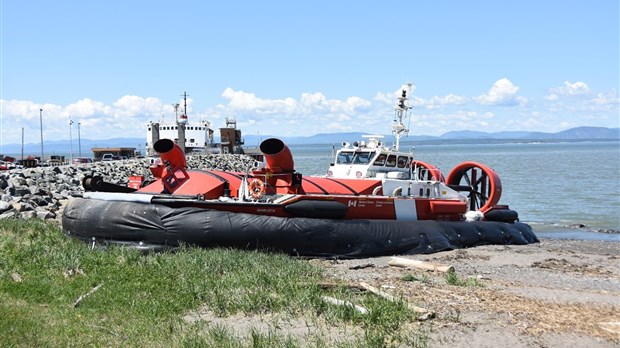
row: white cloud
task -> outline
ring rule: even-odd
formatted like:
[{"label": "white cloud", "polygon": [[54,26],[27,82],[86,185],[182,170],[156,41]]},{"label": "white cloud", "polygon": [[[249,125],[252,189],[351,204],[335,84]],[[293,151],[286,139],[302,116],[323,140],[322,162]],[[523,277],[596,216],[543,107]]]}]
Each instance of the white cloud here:
[{"label": "white cloud", "polygon": [[[114,116],[118,118],[135,117],[145,115],[151,115],[161,113],[163,108],[162,102],[157,98],[149,97],[145,98],[131,95],[120,97],[113,105],[114,109]],[[189,100],[189,104],[191,105],[191,100]],[[169,108],[172,108],[171,104]]]},{"label": "white cloud", "polygon": [[436,96],[432,97],[425,106],[429,109],[439,108],[451,105],[462,105],[467,102],[467,98],[460,96],[452,94],[447,95],[442,97]]},{"label": "white cloud", "polygon": [[[85,98],[64,106],[52,104],[39,104],[31,101],[1,100],[2,108],[2,143],[19,143],[21,136],[20,128],[24,128],[25,142],[40,142],[40,115],[43,123],[44,140],[68,139],[70,130],[77,133],[77,123],[80,122],[82,138],[103,139],[119,137],[131,137],[142,136],[146,131],[146,125],[149,120],[159,119],[163,112],[172,113],[172,105],[163,105],[159,99],[150,97],[145,98],[136,96],[123,96],[110,105],[89,98]],[[74,122],[73,126],[69,126],[69,116]]]},{"label": "white cloud", "polygon": [[476,99],[481,105],[495,105],[512,106],[514,105],[525,104],[527,100],[523,97],[519,97],[516,95],[519,89],[519,87],[513,84],[511,81],[506,78],[502,78],[494,83],[490,90],[485,94],[478,97]]},{"label": "white cloud", "polygon": [[111,113],[112,107],[104,105],[104,103],[95,101],[88,98],[80,100],[75,103],[67,105],[62,111],[65,112],[70,116],[76,118],[80,118],[92,116],[97,114],[101,114],[106,115]]},{"label": "white cloud", "polygon": [[612,91],[609,93],[600,93],[588,101],[590,104],[598,106],[607,107],[615,107],[617,108],[620,103],[620,99],[616,91]]},{"label": "white cloud", "polygon": [[587,84],[583,82],[579,82],[571,83],[569,81],[565,81],[564,86],[552,89],[551,92],[555,94],[570,96],[585,95],[590,93],[590,90]]},{"label": "white cloud", "polygon": [[249,93],[242,91],[236,91],[229,87],[224,90],[221,96],[229,100],[228,105],[227,105],[229,109],[235,111],[251,110],[261,114],[290,113],[297,108],[297,103],[294,99],[290,98],[272,100],[259,98],[253,93]]},{"label": "white cloud", "polygon": [[[528,101],[518,95],[520,88],[504,77],[496,81],[486,94],[475,97],[462,96],[450,93],[424,98],[410,94],[410,105],[415,106],[411,112],[411,134],[423,134],[438,135],[451,130],[483,130],[487,131],[524,130],[558,131],[562,121],[571,126],[590,125],[617,127],[620,102],[616,91],[593,93],[584,82],[565,82],[563,87],[549,89],[550,93]],[[396,100],[400,93],[400,89],[390,92],[379,92],[369,99],[358,96],[334,99],[320,92],[305,92],[296,97],[286,97],[273,99],[263,98],[254,93],[227,88],[220,94],[224,102],[198,111],[193,100],[188,99],[190,120],[208,120],[214,130],[224,126],[224,117],[236,117],[238,127],[246,134],[256,134],[290,136],[300,135],[305,136],[326,132],[355,131],[390,134]],[[82,138],[103,139],[121,137],[144,137],[146,124],[150,121],[175,119],[172,103],[163,103],[159,98],[125,95],[111,103],[85,98],[66,105],[42,104],[31,101],[15,100],[1,100],[3,122],[2,141],[6,144],[20,142],[20,128],[25,127],[26,142],[39,142],[39,110],[43,109],[43,120],[46,140],[69,139],[68,117],[81,124]],[[496,105],[518,105],[523,107],[507,109],[497,112]]]},{"label": "white cloud", "polygon": [[[263,118],[267,117],[271,120],[281,120],[287,124],[302,124],[304,127],[296,127],[276,128],[277,124],[271,123],[274,127],[261,131],[266,133],[287,135],[300,135],[300,131],[306,135],[310,135],[322,132],[346,129],[359,125],[359,120],[369,113],[374,104],[369,101],[354,95],[343,100],[335,99],[330,99],[320,92],[302,93],[298,101],[290,97],[283,99],[267,99],[261,98],[252,93],[241,91],[236,91],[229,87],[224,90],[221,96],[227,99],[227,103],[218,105],[218,109],[225,110],[234,115],[239,115],[239,119],[250,117],[257,118]],[[326,121],[337,121],[333,123],[326,123]]]}]

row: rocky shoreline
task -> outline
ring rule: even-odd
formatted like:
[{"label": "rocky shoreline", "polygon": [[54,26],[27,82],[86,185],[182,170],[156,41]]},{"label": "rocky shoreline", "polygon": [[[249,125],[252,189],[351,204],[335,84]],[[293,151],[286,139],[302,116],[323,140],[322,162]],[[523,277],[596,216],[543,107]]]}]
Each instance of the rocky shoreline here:
[{"label": "rocky shoreline", "polygon": [[[0,188],[2,192],[0,199],[0,219],[13,218],[39,218],[45,220],[60,219],[64,205],[72,195],[84,192],[81,181],[87,176],[101,176],[104,181],[119,185],[126,185],[131,175],[144,175],[147,180],[154,179],[149,169],[150,159],[132,159],[121,161],[98,162],[86,164],[28,168],[0,172]],[[245,171],[254,166],[255,160],[249,156],[241,155],[196,155],[187,157],[188,168],[196,170],[209,169],[227,171]]]}]

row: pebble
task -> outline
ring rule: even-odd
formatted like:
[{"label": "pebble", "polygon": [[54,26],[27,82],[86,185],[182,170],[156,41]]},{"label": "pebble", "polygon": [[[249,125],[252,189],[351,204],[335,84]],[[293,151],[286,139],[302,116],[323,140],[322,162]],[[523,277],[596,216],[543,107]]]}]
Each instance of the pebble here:
[{"label": "pebble", "polygon": [[[45,220],[60,219],[64,205],[73,194],[83,193],[82,180],[87,176],[101,176],[104,181],[118,185],[127,185],[130,175],[144,175],[146,180],[154,180],[149,168],[150,159],[131,159],[122,161],[96,162],[87,164],[17,169],[0,172],[0,220],[8,218],[20,218],[24,219],[37,218]],[[246,172],[256,165],[255,160],[249,156],[229,154],[214,154],[187,156],[188,170],[216,170]]]}]

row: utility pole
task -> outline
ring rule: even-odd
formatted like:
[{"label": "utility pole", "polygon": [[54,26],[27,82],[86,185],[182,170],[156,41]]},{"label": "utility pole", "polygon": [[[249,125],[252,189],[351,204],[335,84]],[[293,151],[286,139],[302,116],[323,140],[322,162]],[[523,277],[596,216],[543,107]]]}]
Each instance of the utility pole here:
[{"label": "utility pole", "polygon": [[71,163],[73,163],[73,155],[72,138],[72,127],[73,121],[71,120],[71,116],[69,116],[70,134],[70,149],[71,153],[70,154]]},{"label": "utility pole", "polygon": [[41,164],[43,163],[44,159],[44,155],[43,138],[43,133],[42,116],[42,109],[40,109],[40,126],[41,144]]},{"label": "utility pole", "polygon": [[78,139],[79,153],[79,157],[82,157],[81,148],[81,141],[80,128],[81,122],[78,122]]},{"label": "utility pole", "polygon": [[21,154],[22,166],[24,163],[23,164],[24,156],[24,127],[22,127],[21,130],[22,141],[21,142]]}]

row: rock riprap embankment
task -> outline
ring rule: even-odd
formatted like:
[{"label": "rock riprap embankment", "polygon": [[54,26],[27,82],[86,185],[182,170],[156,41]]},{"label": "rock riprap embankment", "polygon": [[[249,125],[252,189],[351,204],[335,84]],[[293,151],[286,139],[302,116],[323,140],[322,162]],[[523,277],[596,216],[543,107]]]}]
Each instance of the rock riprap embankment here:
[{"label": "rock riprap embankment", "polygon": [[[0,188],[2,192],[0,199],[0,219],[15,217],[27,219],[37,217],[43,219],[53,219],[60,218],[64,205],[73,194],[83,192],[82,181],[86,176],[101,176],[104,181],[119,185],[126,185],[131,175],[144,175],[148,181],[154,178],[149,170],[150,159],[134,159],[122,161],[98,162],[87,164],[29,168],[6,171],[0,173]],[[189,170],[198,170],[207,169],[227,171],[246,171],[254,166],[256,160],[244,155],[200,155],[187,157],[188,166]]]}]

